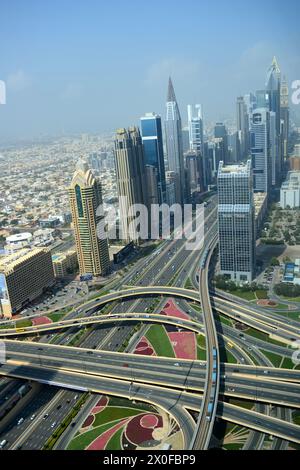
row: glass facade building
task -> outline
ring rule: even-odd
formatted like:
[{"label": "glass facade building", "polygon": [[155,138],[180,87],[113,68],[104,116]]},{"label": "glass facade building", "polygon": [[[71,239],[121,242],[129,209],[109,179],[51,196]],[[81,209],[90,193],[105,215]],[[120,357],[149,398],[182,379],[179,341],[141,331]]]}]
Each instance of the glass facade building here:
[{"label": "glass facade building", "polygon": [[166,189],[165,168],[164,164],[163,141],[162,132],[161,117],[154,113],[148,113],[140,119],[141,126],[141,133],[144,150],[144,154],[145,164],[156,168],[157,172],[157,177],[159,204],[166,202]]},{"label": "glass facade building", "polygon": [[238,282],[251,282],[253,278],[255,270],[255,249],[254,216],[253,187],[252,179],[251,162],[249,159],[246,165],[234,165],[224,166],[223,160],[220,162],[218,172],[218,218],[219,240],[220,268],[221,274],[227,275],[232,280]]}]

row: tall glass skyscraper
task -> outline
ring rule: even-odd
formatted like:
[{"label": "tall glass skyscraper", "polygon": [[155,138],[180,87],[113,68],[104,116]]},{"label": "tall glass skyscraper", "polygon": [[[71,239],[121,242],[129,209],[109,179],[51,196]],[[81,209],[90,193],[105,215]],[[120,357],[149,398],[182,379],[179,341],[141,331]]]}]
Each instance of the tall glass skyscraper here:
[{"label": "tall glass skyscraper", "polygon": [[282,165],[282,155],[280,143],[280,135],[281,131],[280,120],[280,102],[281,80],[281,73],[276,58],[274,57],[271,65],[267,72],[266,85],[265,83],[266,92],[269,98],[269,111],[272,116],[274,121],[275,128],[270,131],[271,160],[272,176],[272,185],[275,186],[279,184],[281,180]]},{"label": "tall glass skyscraper", "polygon": [[223,160],[220,162],[218,172],[218,217],[219,239],[220,267],[221,274],[228,275],[233,281],[242,282],[251,282],[254,276],[255,270],[255,248],[254,215],[253,188],[251,166],[251,162],[249,159],[246,165],[234,165],[224,166]]},{"label": "tall glass skyscraper", "polygon": [[251,153],[253,173],[253,188],[255,192],[264,192],[269,193],[271,183],[272,175],[270,156],[270,112],[265,108],[258,108],[253,110],[250,121],[251,147]]},{"label": "tall glass skyscraper", "polygon": [[166,189],[165,168],[164,164],[163,141],[162,132],[161,117],[154,113],[148,113],[140,119],[141,126],[142,144],[143,142],[144,152],[145,164],[156,168],[157,172],[158,192],[159,204],[166,202]]},{"label": "tall glass skyscraper", "polygon": [[115,148],[114,152],[115,158],[115,163],[119,201],[120,220],[123,238],[125,240],[139,242],[140,236],[133,223],[135,216],[130,212],[130,208],[136,204],[142,204],[148,207],[148,196],[145,172],[144,154],[141,136],[138,128],[131,127],[127,130],[123,128],[117,130],[115,140]]},{"label": "tall glass skyscraper", "polygon": [[181,118],[171,78],[169,78],[168,90],[166,106],[165,132],[168,163],[168,170],[178,174],[178,179],[176,179],[178,187],[176,190],[177,198],[176,203],[184,203],[184,165],[182,141],[182,129]]},{"label": "tall glass skyscraper", "polygon": [[200,104],[196,104],[195,106],[189,105],[187,106],[188,116],[189,138],[190,150],[195,150],[199,151],[203,156],[203,125],[202,108]]}]

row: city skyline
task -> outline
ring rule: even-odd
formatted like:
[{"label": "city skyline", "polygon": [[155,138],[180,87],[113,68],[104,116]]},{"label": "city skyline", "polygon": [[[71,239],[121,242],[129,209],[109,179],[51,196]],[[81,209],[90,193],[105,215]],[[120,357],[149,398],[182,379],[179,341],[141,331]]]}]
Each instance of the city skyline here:
[{"label": "city skyline", "polygon": [[[256,35],[248,34],[253,26],[251,16],[243,15],[239,3],[232,0],[227,7],[218,1],[214,6],[200,5],[192,1],[182,7],[165,2],[158,6],[160,14],[155,18],[152,8],[146,7],[147,15],[139,11],[135,1],[130,3],[117,20],[111,25],[112,7],[91,1],[89,10],[82,5],[72,6],[72,12],[68,1],[63,2],[58,10],[50,4],[41,9],[36,1],[26,2],[26,8],[19,5],[20,15],[16,18],[13,2],[4,2],[1,11],[3,26],[0,35],[0,54],[2,59],[0,73],[0,79],[6,81],[7,95],[6,105],[0,107],[1,130],[0,141],[36,138],[48,135],[60,135],[85,132],[113,132],[125,122],[137,124],[140,116],[149,111],[164,115],[165,86],[168,76],[172,76],[180,109],[185,110],[188,103],[202,103],[206,121],[217,121],[234,117],[236,96],[243,95],[250,90],[261,89],[264,85],[264,75],[275,54],[289,84],[300,77],[300,64],[295,60],[299,39],[296,18],[299,7],[295,1],[268,9],[272,2],[264,2],[264,6],[255,1],[251,8],[260,8],[261,15],[256,18]],[[7,25],[12,21],[16,24],[14,36]],[[299,112],[297,106],[290,103],[292,115]],[[184,112],[182,116],[183,124],[188,120]],[[198,40],[193,43],[196,30]],[[231,14],[223,17],[228,9]],[[268,11],[268,23],[264,18]],[[136,34],[140,39],[138,43],[135,39]],[[171,13],[172,22],[167,21]],[[172,31],[172,42],[168,39]],[[127,21],[122,22],[122,14]]]}]

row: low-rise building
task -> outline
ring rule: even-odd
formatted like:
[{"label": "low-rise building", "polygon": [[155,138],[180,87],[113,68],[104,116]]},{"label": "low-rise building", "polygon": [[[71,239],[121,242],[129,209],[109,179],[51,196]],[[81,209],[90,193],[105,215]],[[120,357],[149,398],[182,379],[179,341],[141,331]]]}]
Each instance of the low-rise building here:
[{"label": "low-rise building", "polygon": [[56,253],[52,255],[52,259],[55,277],[58,278],[63,278],[65,277],[72,272],[77,268],[78,264],[77,254],[75,250],[70,250],[70,251],[63,253]]},{"label": "low-rise building", "polygon": [[282,183],[280,191],[280,205],[282,209],[286,209],[288,207],[292,209],[295,208],[300,207],[300,171],[289,171],[288,173],[287,180]]},{"label": "low-rise building", "polygon": [[285,282],[292,283],[296,285],[300,285],[300,258],[297,258],[294,263],[287,263],[286,262],[284,271],[283,282]]},{"label": "low-rise building", "polygon": [[0,315],[9,318],[15,313],[23,308],[27,304],[43,293],[45,290],[53,285],[55,281],[52,261],[50,251],[45,248],[26,249],[24,248],[12,254],[0,258]]},{"label": "low-rise building", "polygon": [[259,193],[254,193],[254,203],[255,219],[255,223],[256,237],[259,237],[260,232],[267,212],[267,193],[261,192],[262,193],[257,192]]}]

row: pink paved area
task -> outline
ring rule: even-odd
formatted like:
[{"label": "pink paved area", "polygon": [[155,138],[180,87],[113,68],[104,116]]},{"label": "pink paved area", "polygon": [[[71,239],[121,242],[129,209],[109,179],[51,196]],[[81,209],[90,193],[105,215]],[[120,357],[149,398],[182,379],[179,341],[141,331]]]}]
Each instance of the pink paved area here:
[{"label": "pink paved area", "polygon": [[104,450],[108,442],[113,435],[125,424],[128,419],[129,418],[125,419],[124,419],[114,426],[103,433],[94,440],[86,449],[87,450]]},{"label": "pink paved area", "polygon": [[169,332],[168,334],[176,356],[177,358],[190,359],[197,359],[197,347],[196,342],[195,333],[191,332]]},{"label": "pink paved area", "polygon": [[45,316],[40,316],[42,317],[37,317],[32,319],[32,323],[33,325],[37,325],[48,324],[53,323],[51,319]]},{"label": "pink paved area", "polygon": [[165,305],[160,313],[163,314],[165,314],[169,316],[173,316],[184,319],[189,319],[189,315],[182,311],[172,299],[168,299],[167,303]]},{"label": "pink paved area", "polygon": [[147,414],[149,415],[145,415],[140,419],[140,423],[142,427],[147,428],[153,428],[153,429],[157,426],[158,422],[158,418],[157,416],[152,414]]}]

